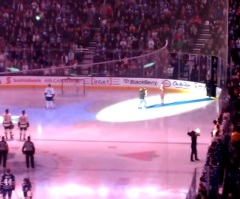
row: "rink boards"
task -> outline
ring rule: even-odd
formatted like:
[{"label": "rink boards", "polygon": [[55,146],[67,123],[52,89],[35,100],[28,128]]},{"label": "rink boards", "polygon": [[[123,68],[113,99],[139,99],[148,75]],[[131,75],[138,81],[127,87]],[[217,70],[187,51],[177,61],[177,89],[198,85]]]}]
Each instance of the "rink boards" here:
[{"label": "rink boards", "polygon": [[[68,77],[70,78],[64,77],[56,77],[46,76],[42,77],[38,76],[2,76],[0,79],[0,87],[7,88],[44,88],[47,84],[51,84],[53,86],[57,88],[61,88],[63,84],[64,79],[64,84],[70,87],[74,87],[78,79],[79,80],[84,80],[82,86],[89,88],[95,88],[118,89],[135,89],[143,87],[150,89],[158,89],[161,83],[163,84],[166,90],[176,92],[185,92],[196,93],[206,95],[206,87],[204,83],[200,83],[181,80],[164,79],[146,78],[132,78],[122,77],[124,78],[116,77]],[[221,89],[217,88],[217,97],[220,95]]]}]

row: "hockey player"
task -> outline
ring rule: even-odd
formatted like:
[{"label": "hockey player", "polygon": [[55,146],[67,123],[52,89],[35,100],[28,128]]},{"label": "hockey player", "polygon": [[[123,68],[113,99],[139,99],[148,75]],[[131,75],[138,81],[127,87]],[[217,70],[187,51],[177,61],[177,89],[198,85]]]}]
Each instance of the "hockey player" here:
[{"label": "hockey player", "polygon": [[13,139],[13,135],[12,130],[14,126],[12,122],[11,114],[9,113],[9,109],[6,109],[4,114],[3,115],[3,124],[5,132],[6,139],[8,139],[8,134],[10,134],[10,138]]},{"label": "hockey player", "polygon": [[31,190],[32,186],[30,181],[29,178],[24,178],[22,185],[23,195],[24,195],[24,199],[32,199],[32,191]]},{"label": "hockey player", "polygon": [[15,190],[15,176],[11,173],[10,169],[7,169],[5,173],[3,175],[1,179],[1,187],[3,195],[3,199],[7,199],[8,196],[8,199],[11,199],[12,195],[12,191]]},{"label": "hockey player", "polygon": [[21,115],[19,117],[18,126],[20,130],[20,140],[26,140],[26,133],[28,126],[29,128],[29,123],[27,113],[26,115],[25,110],[23,110]]},{"label": "hockey player", "polygon": [[45,89],[44,93],[46,101],[46,103],[45,108],[47,109],[51,108],[49,109],[54,109],[54,102],[55,92],[54,88],[51,87],[51,85],[50,83],[46,89]]}]

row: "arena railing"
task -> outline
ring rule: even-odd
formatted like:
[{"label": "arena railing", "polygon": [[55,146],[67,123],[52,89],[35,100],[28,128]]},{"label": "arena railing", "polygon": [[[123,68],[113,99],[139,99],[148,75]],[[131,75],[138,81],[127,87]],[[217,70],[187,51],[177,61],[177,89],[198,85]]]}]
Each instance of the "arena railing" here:
[{"label": "arena railing", "polygon": [[[0,75],[17,75],[40,76],[48,75],[57,76],[87,76],[110,77],[122,77],[145,78],[178,79],[176,80],[199,82],[206,83],[207,79],[211,76],[212,60],[212,56],[210,55],[187,53],[181,53],[169,52],[167,47],[168,43],[167,40],[165,44],[160,50],[142,52],[140,56],[130,57],[135,53],[133,53],[128,56],[125,51],[119,51],[119,57],[125,57],[114,60],[110,60],[93,63],[90,59],[89,64],[77,64],[83,59],[83,55],[81,51],[73,51],[75,59],[75,62],[70,62],[65,65],[62,57],[61,56],[63,53],[68,54],[69,50],[64,51],[61,49],[55,49],[46,51],[44,58],[42,57],[40,62],[37,65],[33,55],[37,56],[38,51],[28,51],[27,49],[20,51],[7,51],[2,55],[0,57],[4,57],[5,68],[0,73]],[[226,80],[227,76],[227,68],[226,63],[223,58],[218,57],[217,62],[217,83],[220,88]],[[28,70],[23,70],[23,65],[28,64]],[[101,61],[104,55],[98,54],[94,56],[99,56]]]},{"label": "arena railing", "polygon": [[204,192],[205,192],[207,197],[211,199],[212,198],[216,198],[218,195],[220,185],[219,176],[219,170],[218,166],[204,166],[202,167],[196,167],[194,170],[191,183],[187,194],[186,199],[196,199],[198,194]]},{"label": "arena railing", "polygon": [[[10,50],[0,53],[0,62],[4,63],[5,66],[1,69],[1,75],[23,75],[24,72],[26,76],[27,75],[43,75],[46,70],[51,70],[51,65],[56,65],[57,75],[69,76],[67,75],[81,76],[92,75],[103,76],[102,71],[102,67],[105,69],[113,68],[115,72],[110,75],[116,76],[116,66],[126,64],[131,64],[131,67],[134,63],[139,68],[152,68],[146,65],[150,63],[155,63],[152,65],[157,65],[162,68],[168,65],[163,63],[167,61],[168,53],[167,47],[169,43],[166,41],[165,45],[161,49],[157,50],[145,51],[140,56],[130,57],[126,57],[121,59],[113,60],[107,60],[96,63],[92,63],[90,59],[88,64],[80,64],[76,57],[81,57],[84,52],[79,51],[75,48],[65,50],[60,48],[58,49],[35,49],[19,48]],[[69,55],[69,52],[74,53],[75,57],[75,62],[69,62],[65,65],[63,56],[64,54]],[[22,68],[24,64],[28,65],[28,71],[23,71]],[[137,77],[143,77],[143,74],[139,73]],[[96,53],[95,56],[99,56]],[[130,56],[133,54],[131,52]],[[162,63],[160,66],[158,64]]]},{"label": "arena railing", "polygon": [[195,168],[193,174],[192,180],[190,185],[189,190],[187,194],[186,199],[196,199],[197,193],[197,168]]},{"label": "arena railing", "polygon": [[[202,83],[206,83],[212,75],[213,69],[212,71],[213,57],[217,59],[217,69],[216,78],[218,87],[223,88],[227,81],[227,63],[224,57],[213,56],[204,54],[184,53],[169,52],[168,47],[168,41],[166,41],[164,46],[158,50],[140,49],[136,51],[129,50],[107,51],[101,51],[95,52],[93,59],[86,64],[81,64],[85,51],[81,48],[77,48],[74,45],[67,49],[61,48],[44,48],[38,49],[18,48],[10,50],[6,50],[0,54],[0,75],[11,76],[15,75],[34,76],[47,76],[84,77],[88,76],[105,77],[121,77],[144,78],[177,79],[176,80],[199,82]],[[64,62],[64,55],[73,55],[74,59],[66,64]],[[111,60],[106,59],[106,54],[111,54],[113,55]],[[23,70],[26,63],[29,69]],[[100,62],[95,60],[105,60]],[[134,56],[137,54],[141,54],[138,56]],[[224,97],[222,94],[220,98]],[[95,61],[97,63],[91,63]]]}]

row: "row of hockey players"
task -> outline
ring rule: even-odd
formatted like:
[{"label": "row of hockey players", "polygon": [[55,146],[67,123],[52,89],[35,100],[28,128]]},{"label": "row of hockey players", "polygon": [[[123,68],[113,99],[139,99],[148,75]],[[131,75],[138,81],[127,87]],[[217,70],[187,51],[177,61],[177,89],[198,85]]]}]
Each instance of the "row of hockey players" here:
[{"label": "row of hockey players", "polygon": [[[10,136],[10,139],[13,139],[13,131],[14,125],[12,121],[12,117],[10,111],[9,113],[9,109],[6,109],[4,114],[3,115],[3,123],[4,131],[6,139],[7,140],[8,140]],[[18,121],[18,125],[20,132],[20,140],[26,140],[26,132],[29,126],[29,122],[27,114],[26,115],[25,110],[23,110],[21,115],[19,116]]]},{"label": "row of hockey players", "polygon": [[[5,136],[8,141],[10,135],[10,139],[13,139],[13,133],[12,131],[14,127],[14,124],[13,124],[11,115],[9,111],[9,109],[6,109],[4,114],[3,115],[3,124]],[[25,140],[26,138],[26,132],[29,126],[29,122],[27,114],[26,115],[25,110],[23,110],[21,115],[19,117],[18,121],[18,125],[20,132],[20,140]],[[45,106],[46,109],[52,109],[55,107],[54,102],[55,91],[53,87],[49,84],[47,88],[45,89],[44,93],[46,101],[46,105]]]}]

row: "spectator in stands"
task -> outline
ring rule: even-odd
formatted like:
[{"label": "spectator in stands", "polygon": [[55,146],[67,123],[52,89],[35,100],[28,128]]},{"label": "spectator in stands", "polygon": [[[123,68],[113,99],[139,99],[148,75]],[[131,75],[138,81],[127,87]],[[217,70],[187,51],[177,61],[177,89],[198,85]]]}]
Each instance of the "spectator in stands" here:
[{"label": "spectator in stands", "polygon": [[195,64],[192,68],[190,75],[190,81],[197,82],[199,81],[199,74],[200,74],[199,70],[199,66]]},{"label": "spectator in stands", "polygon": [[206,184],[204,183],[205,182],[200,180],[200,184],[199,185],[197,199],[207,199],[207,193]]},{"label": "spectator in stands", "polygon": [[56,76],[57,72],[56,67],[57,69],[56,63],[52,63],[51,68],[51,74],[52,76]]},{"label": "spectator in stands", "polygon": [[221,135],[222,135],[221,131],[220,126],[218,123],[216,126],[216,129],[213,130],[213,136],[211,137],[213,137],[211,142],[215,142],[219,139],[221,139]]},{"label": "spectator in stands", "polygon": [[27,75],[27,72],[29,68],[28,64],[25,60],[22,66],[22,73],[23,75]]},{"label": "spectator in stands", "polygon": [[65,53],[63,53],[61,58],[61,62],[66,66],[68,66],[69,62],[69,58],[67,54]]}]

